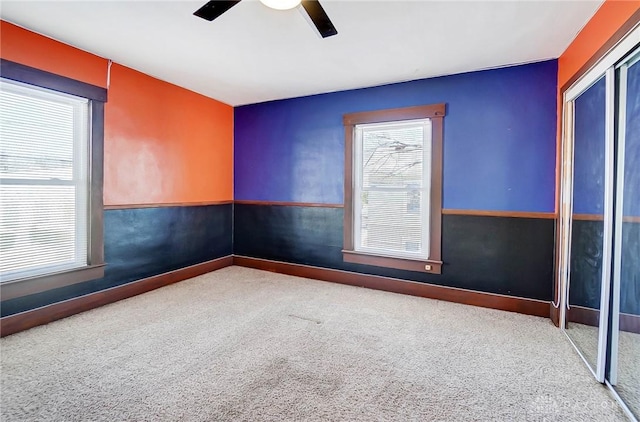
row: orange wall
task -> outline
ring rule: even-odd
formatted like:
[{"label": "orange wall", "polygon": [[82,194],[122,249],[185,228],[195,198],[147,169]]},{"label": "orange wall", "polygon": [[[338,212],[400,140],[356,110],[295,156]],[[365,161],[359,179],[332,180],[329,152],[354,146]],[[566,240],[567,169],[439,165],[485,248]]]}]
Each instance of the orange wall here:
[{"label": "orange wall", "polygon": [[[233,199],[233,107],[114,63],[112,67],[108,99],[105,109],[105,134],[104,199],[105,205],[160,204],[224,201]],[[0,57],[102,87],[106,87],[108,60],[18,27],[0,20]]]},{"label": "orange wall", "polygon": [[106,205],[122,204],[221,201],[232,199],[233,125],[233,107],[119,65],[114,64],[111,69],[111,81],[105,119],[105,169],[104,196]]},{"label": "orange wall", "polygon": [[584,27],[558,60],[558,86],[562,87],[605,43],[634,13],[640,9],[640,1],[636,0],[632,1],[626,0],[606,0],[592,18]]},{"label": "orange wall", "polygon": [[105,59],[24,29],[10,23],[0,20],[0,58],[16,62],[101,87],[106,87],[106,74],[108,61]]}]

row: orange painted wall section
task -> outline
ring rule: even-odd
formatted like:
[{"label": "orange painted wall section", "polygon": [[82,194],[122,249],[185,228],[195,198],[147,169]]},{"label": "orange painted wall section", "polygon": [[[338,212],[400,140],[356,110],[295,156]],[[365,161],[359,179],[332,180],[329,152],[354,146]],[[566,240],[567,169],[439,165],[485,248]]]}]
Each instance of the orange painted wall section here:
[{"label": "orange painted wall section", "polygon": [[0,56],[4,59],[19,63],[97,86],[106,87],[108,61],[103,58],[24,29],[5,21],[0,21]]},{"label": "orange painted wall section", "polygon": [[105,205],[223,201],[232,199],[233,173],[233,107],[119,65],[114,64],[111,69],[111,81],[105,119],[105,172],[104,193]]},{"label": "orange painted wall section", "polygon": [[[114,63],[111,69],[111,76],[105,113],[104,205],[169,204],[226,201],[233,199],[233,110],[231,106]],[[29,31],[4,21],[0,21],[0,57],[19,63],[106,88],[108,60]]]},{"label": "orange painted wall section", "polygon": [[560,57],[558,63],[558,84],[561,88],[597,51],[636,11],[640,9],[640,1],[636,0],[607,0],[602,5]]}]

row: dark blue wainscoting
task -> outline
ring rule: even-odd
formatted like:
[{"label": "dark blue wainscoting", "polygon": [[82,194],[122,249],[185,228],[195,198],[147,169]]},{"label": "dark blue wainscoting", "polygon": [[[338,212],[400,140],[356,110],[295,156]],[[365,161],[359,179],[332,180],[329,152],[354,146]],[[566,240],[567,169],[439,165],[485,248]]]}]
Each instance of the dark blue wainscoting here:
[{"label": "dark blue wainscoting", "polygon": [[[600,309],[600,303],[602,272],[603,234],[604,222],[598,221],[574,220],[572,230],[572,256],[576,256],[571,261],[570,304],[593,309]],[[640,223],[630,222],[624,222],[622,228],[622,233],[624,247],[621,258],[621,284],[620,311],[627,314],[640,315]]]},{"label": "dark blue wainscoting", "polygon": [[235,204],[234,217],[234,254],[244,256],[366,273],[440,285],[542,300],[551,300],[552,292],[553,268],[554,220],[548,219],[443,215],[443,269],[441,275],[437,275],[346,263],[342,259],[343,225],[343,208],[269,205]]},{"label": "dark blue wainscoting", "polygon": [[634,222],[625,222],[622,229],[623,245],[624,245],[621,258],[621,284],[620,311],[627,314],[640,315],[640,223]]},{"label": "dark blue wainscoting", "polygon": [[595,309],[600,309],[602,273],[603,235],[604,221],[573,220],[572,224],[570,281],[569,292],[569,304]]},{"label": "dark blue wainscoting", "polygon": [[104,212],[104,243],[106,267],[103,278],[24,297],[3,301],[0,305],[2,317],[64,300],[95,292],[130,282],[232,254],[232,204],[205,206],[186,206],[108,210]]}]

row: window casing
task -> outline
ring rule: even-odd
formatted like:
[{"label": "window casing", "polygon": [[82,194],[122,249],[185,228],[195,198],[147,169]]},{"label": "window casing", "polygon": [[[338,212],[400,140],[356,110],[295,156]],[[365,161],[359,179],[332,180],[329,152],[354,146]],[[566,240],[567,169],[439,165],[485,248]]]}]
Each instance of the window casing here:
[{"label": "window casing", "polygon": [[0,78],[0,240],[0,292],[4,300],[40,292],[67,285],[102,277],[104,273],[102,213],[102,153],[104,105],[107,90],[8,61],[2,60]]},{"label": "window casing", "polygon": [[445,112],[445,104],[348,114],[344,116],[345,134],[345,202],[343,259],[347,262],[441,274],[442,122]]},{"label": "window casing", "polygon": [[87,198],[88,100],[18,83],[0,78],[0,211],[0,230],[4,238],[0,245],[0,281],[7,281],[87,266],[87,231],[88,203]]}]

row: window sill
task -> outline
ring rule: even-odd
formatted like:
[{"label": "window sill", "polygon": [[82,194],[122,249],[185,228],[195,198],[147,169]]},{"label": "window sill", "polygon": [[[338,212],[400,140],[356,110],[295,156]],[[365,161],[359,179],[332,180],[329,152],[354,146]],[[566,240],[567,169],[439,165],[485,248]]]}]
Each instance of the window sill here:
[{"label": "window sill", "polygon": [[343,260],[346,262],[396,269],[435,274],[441,274],[442,261],[393,257],[377,255],[347,250],[343,250]]},{"label": "window sill", "polygon": [[2,301],[38,293],[53,289],[100,278],[104,276],[104,268],[105,264],[97,264],[64,271],[26,278],[4,282],[0,284],[0,298]]}]

